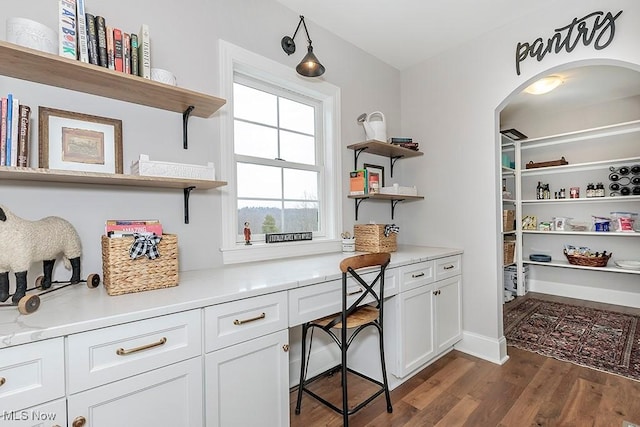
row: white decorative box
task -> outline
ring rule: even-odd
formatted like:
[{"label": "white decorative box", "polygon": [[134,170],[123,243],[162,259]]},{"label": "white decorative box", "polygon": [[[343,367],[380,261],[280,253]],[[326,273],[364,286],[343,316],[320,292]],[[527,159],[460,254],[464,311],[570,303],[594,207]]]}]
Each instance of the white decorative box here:
[{"label": "white decorative box", "polygon": [[132,163],[131,170],[132,175],[165,177],[210,180],[215,180],[215,170],[214,165],[211,161],[205,166],[158,161],[151,161],[148,155],[141,154],[139,160]]},{"label": "white decorative box", "polygon": [[379,190],[381,194],[397,195],[417,196],[417,189],[414,185],[413,187],[399,186],[397,183],[392,186],[383,187]]}]

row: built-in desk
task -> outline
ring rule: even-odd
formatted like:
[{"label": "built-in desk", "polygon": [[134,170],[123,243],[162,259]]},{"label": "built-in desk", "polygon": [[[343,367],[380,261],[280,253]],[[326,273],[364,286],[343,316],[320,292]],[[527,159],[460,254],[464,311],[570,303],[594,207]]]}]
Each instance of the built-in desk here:
[{"label": "built-in desk", "polygon": [[[103,425],[200,425],[215,426],[237,421],[260,420],[256,425],[286,425],[288,421],[289,370],[297,371],[294,348],[299,346],[289,335],[304,318],[291,316],[293,295],[334,286],[340,279],[339,262],[352,254],[337,253],[318,256],[226,266],[214,269],[180,272],[180,286],[120,296],[108,296],[103,287],[92,289],[76,286],[43,296],[40,308],[30,315],[20,315],[16,308],[0,308],[0,388],[0,399],[9,411],[50,410],[57,414],[56,422],[61,425],[101,420]],[[437,269],[439,260],[446,260],[442,271],[460,273],[460,249],[402,246],[392,256],[388,272],[397,287],[391,296],[389,321],[401,319],[415,304],[403,295],[403,277],[416,267]],[[440,295],[438,284],[450,285],[452,276],[438,279],[437,272],[418,287],[414,282],[406,291],[422,290],[421,295]],[[428,299],[425,311],[437,314],[437,299]],[[459,301],[461,282],[458,278],[455,292],[449,297]],[[242,403],[229,396],[243,395]],[[325,310],[327,315],[334,310],[329,304]],[[409,368],[401,370],[404,376],[411,373]],[[253,409],[245,411],[249,400]],[[438,338],[432,334],[430,345]],[[429,326],[417,325],[421,331]],[[403,326],[396,322],[391,328]]]}]

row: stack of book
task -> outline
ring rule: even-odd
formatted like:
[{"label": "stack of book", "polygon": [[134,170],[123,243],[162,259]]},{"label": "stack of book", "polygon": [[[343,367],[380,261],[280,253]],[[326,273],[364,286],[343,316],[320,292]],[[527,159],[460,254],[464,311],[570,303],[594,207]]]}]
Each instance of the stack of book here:
[{"label": "stack of book", "polygon": [[159,220],[155,219],[147,220],[126,220],[110,219],[105,222],[105,235],[112,238],[133,236],[134,233],[141,234],[155,234],[159,236],[163,235],[162,226]]},{"label": "stack of book", "polygon": [[412,141],[414,140],[410,137],[392,137],[388,139],[389,143],[417,151],[418,149],[419,144]]},{"label": "stack of book", "polygon": [[0,166],[15,166],[28,167],[28,161],[30,134],[30,118],[31,110],[29,106],[20,104],[18,99],[13,94],[9,94],[1,98],[0,109]]},{"label": "stack of book", "polygon": [[59,55],[68,58],[79,60],[83,62],[142,77],[147,79],[151,79],[151,65],[149,28],[147,24],[142,24],[139,33],[127,32],[121,28],[107,23],[103,16],[89,13],[85,6],[85,0],[59,0],[59,34],[65,36],[59,38]]}]

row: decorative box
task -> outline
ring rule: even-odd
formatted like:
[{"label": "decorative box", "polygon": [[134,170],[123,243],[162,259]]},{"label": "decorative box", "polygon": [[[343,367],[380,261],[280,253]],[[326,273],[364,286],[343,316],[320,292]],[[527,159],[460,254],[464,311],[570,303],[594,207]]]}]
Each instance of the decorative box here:
[{"label": "decorative box", "polygon": [[175,163],[160,161],[151,161],[148,155],[141,154],[140,159],[131,165],[131,175],[149,176],[192,179],[207,180],[215,180],[215,171],[214,164],[210,162],[205,166],[186,164]]},{"label": "decorative box", "polygon": [[162,239],[157,246],[159,257],[153,260],[143,256],[132,260],[129,254],[129,249],[134,241],[133,237],[110,238],[103,235],[101,243],[102,249],[102,264],[104,285],[109,295],[118,295],[176,286],[178,285],[178,255],[177,236],[172,234],[163,234]]},{"label": "decorative box", "polygon": [[378,253],[381,252],[393,252],[397,250],[396,233],[391,232],[388,236],[384,236],[385,225],[377,224],[366,224],[362,225],[354,225],[355,245],[355,250],[357,251]]}]

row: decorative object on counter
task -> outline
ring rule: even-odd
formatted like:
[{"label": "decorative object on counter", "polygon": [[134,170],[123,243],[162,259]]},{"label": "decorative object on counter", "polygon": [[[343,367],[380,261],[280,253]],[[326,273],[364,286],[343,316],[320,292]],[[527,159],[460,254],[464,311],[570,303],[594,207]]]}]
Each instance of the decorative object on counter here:
[{"label": "decorative object on counter", "polygon": [[557,160],[542,162],[537,162],[529,161],[525,166],[526,169],[538,168],[556,166],[568,165],[568,163],[564,157],[561,157],[561,159]]},{"label": "decorative object on counter", "polygon": [[243,235],[244,235],[245,245],[251,245],[251,234],[250,223],[248,222],[244,222]]},{"label": "decorative object on counter", "polygon": [[114,119],[55,109],[39,106],[39,167],[43,168],[117,174],[123,173],[122,131],[122,121]]},{"label": "decorative object on counter", "polygon": [[296,72],[301,75],[307,77],[318,77],[325,73],[325,68],[319,61],[313,52],[312,42],[310,38],[306,24],[304,20],[304,16],[300,15],[300,20],[292,37],[284,36],[281,41],[281,46],[287,55],[295,54],[296,48],[294,40],[301,25],[303,25],[308,41],[307,53],[296,67]]},{"label": "decorative object on counter", "polygon": [[581,247],[577,248],[572,245],[565,245],[563,252],[570,264],[575,265],[593,267],[605,267],[613,254],[607,254],[607,251],[599,252],[593,252],[589,247]]},{"label": "decorative object on counter", "polygon": [[386,124],[384,115],[381,111],[376,111],[368,114],[364,113],[357,117],[357,122],[363,125],[367,141],[368,140],[375,140],[383,142],[387,142]]},{"label": "decorative object on counter", "polygon": [[550,255],[546,254],[530,254],[529,257],[530,260],[536,262],[551,262],[552,258]]},{"label": "decorative object on counter", "polygon": [[524,215],[522,219],[522,229],[525,230],[536,230],[537,228],[537,217],[534,215]]},{"label": "decorative object on counter", "polygon": [[168,177],[207,180],[215,180],[215,170],[214,163],[208,162],[206,166],[188,164],[176,163],[161,161],[151,161],[148,155],[144,154],[140,154],[139,160],[137,160],[131,164],[131,175],[145,176]]},{"label": "decorative object on counter", "polygon": [[177,286],[179,282],[178,265],[178,249],[177,236],[173,234],[163,234],[161,239],[157,244],[158,257],[154,259],[144,256],[134,259],[130,255],[130,249],[135,240],[135,237],[124,237],[110,238],[106,236],[101,236],[102,264],[104,284],[108,294],[112,296]]},{"label": "decorative object on counter", "polygon": [[29,19],[17,17],[7,18],[6,25],[6,41],[29,48],[56,55],[58,54],[58,37],[56,32],[50,28],[40,23]]},{"label": "decorative object on counter", "polygon": [[501,130],[500,133],[515,141],[527,139],[527,136],[521,132],[514,128],[510,128],[512,129]]},{"label": "decorative object on counter", "polygon": [[375,224],[357,224],[354,226],[355,246],[355,250],[358,251],[379,253],[377,252],[393,252],[397,250],[397,243],[396,238],[399,228],[393,224],[389,225]]},{"label": "decorative object on counter", "polygon": [[342,242],[342,252],[355,252],[355,237],[352,237],[350,232],[343,232],[342,234],[341,232]]},{"label": "decorative object on counter", "polygon": [[312,240],[312,232],[290,232],[286,233],[265,233],[265,243],[279,243],[288,242],[303,241]]},{"label": "decorative object on counter", "polygon": [[[43,262],[43,276],[36,281],[38,287],[44,290],[51,288],[53,283],[60,283],[52,281],[52,275],[56,259],[61,256],[64,262],[65,267],[72,270],[72,274],[68,284],[76,284],[82,282],[80,277],[81,269],[80,259],[82,252],[80,237],[74,227],[65,219],[55,216],[51,216],[34,221],[26,220],[17,216],[5,207],[0,206],[0,302],[5,302],[11,295],[13,305],[19,305],[20,312],[24,314],[33,312],[39,307],[40,301],[36,295],[27,296],[27,271],[33,263]],[[15,292],[10,295],[9,271],[14,271],[16,282]],[[94,283],[93,277],[88,283]]]}]

